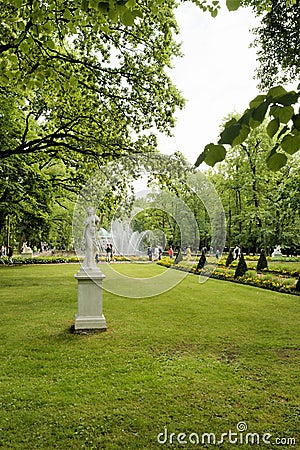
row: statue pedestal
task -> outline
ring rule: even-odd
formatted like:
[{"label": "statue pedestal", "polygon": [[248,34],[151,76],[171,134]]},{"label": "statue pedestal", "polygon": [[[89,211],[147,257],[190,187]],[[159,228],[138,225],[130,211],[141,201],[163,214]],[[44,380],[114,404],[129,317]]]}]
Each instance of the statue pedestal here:
[{"label": "statue pedestal", "polygon": [[99,268],[91,269],[86,269],[82,268],[74,276],[78,281],[78,313],[75,317],[75,331],[80,330],[99,330],[103,331],[107,330],[105,317],[102,312],[102,282],[105,277]]},{"label": "statue pedestal", "polygon": [[33,252],[22,252],[21,255],[21,257],[26,258],[32,258],[33,256]]}]

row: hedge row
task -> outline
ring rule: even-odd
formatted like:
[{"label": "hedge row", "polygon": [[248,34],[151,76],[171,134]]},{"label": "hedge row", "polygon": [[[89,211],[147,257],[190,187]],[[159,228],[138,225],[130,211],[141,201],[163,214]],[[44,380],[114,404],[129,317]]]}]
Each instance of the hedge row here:
[{"label": "hedge row", "polygon": [[[80,259],[76,256],[57,256],[37,256],[31,257],[13,256],[12,260],[14,265],[22,265],[43,264],[50,264],[73,263],[79,263]],[[132,260],[124,256],[115,256],[114,259],[121,262],[126,261],[130,262]],[[2,256],[0,259],[0,266],[1,263],[6,265],[9,264],[9,260],[7,256]],[[101,261],[105,261],[104,256],[98,259]]]},{"label": "hedge row", "polygon": [[[79,259],[75,256],[70,257],[58,256],[48,256],[26,257],[16,256],[12,258],[12,260],[14,265],[21,265],[44,264],[49,264],[72,263],[78,263]],[[4,264],[9,264],[9,262],[8,257],[4,256],[5,257],[1,257],[1,262]]]}]

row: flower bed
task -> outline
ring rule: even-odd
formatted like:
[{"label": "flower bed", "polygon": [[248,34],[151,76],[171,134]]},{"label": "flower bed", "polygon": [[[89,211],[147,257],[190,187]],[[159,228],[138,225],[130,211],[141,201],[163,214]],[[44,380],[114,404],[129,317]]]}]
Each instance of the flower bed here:
[{"label": "flower bed", "polygon": [[242,277],[233,278],[235,274],[236,262],[227,268],[221,263],[216,267],[211,264],[207,264],[201,272],[197,272],[197,265],[183,261],[178,264],[174,265],[174,261],[167,259],[163,259],[157,264],[167,267],[171,267],[174,269],[188,272],[207,277],[244,284],[285,293],[300,295],[300,292],[296,291],[296,284],[299,274],[299,270],[292,272],[295,276],[291,276],[290,272],[282,270],[274,274],[272,270],[265,271],[262,273],[257,273],[254,268],[247,270],[246,274]]},{"label": "flower bed", "polygon": [[[299,262],[295,261],[273,261],[271,258],[267,258],[268,262],[268,268],[261,271],[261,273],[265,273],[278,275],[282,275],[288,277],[298,278],[300,275],[300,266]],[[257,262],[253,261],[254,260],[250,261],[245,257],[248,269],[248,270],[252,270],[256,271]],[[226,259],[227,258],[223,258],[219,261],[218,266],[225,267]],[[236,260],[231,263],[229,267],[236,268],[238,263]]]}]

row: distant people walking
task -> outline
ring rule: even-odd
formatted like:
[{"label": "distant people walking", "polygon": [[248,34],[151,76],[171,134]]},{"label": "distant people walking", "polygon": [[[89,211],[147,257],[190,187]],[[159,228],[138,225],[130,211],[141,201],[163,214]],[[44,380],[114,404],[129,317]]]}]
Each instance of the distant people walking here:
[{"label": "distant people walking", "polygon": [[158,247],[158,260],[161,260],[162,254],[162,248],[160,247]]},{"label": "distant people walking", "polygon": [[168,252],[170,259],[173,259],[174,255],[174,251],[172,247],[173,246],[170,246]]},{"label": "distant people walking", "polygon": [[152,256],[153,252],[152,251],[152,247],[149,245],[147,250],[147,254],[149,258],[149,261],[152,261]]},{"label": "distant people walking", "polygon": [[187,257],[187,261],[190,261],[191,257],[191,251],[190,247],[187,247],[186,251]]},{"label": "distant people walking", "polygon": [[13,248],[10,246],[8,246],[7,253],[9,264],[13,264],[12,255],[13,257]]},{"label": "distant people walking", "polygon": [[157,246],[154,248],[154,250],[153,255],[155,261],[156,259],[156,262],[159,258],[159,250]]},{"label": "distant people walking", "polygon": [[106,249],[106,262],[110,262],[111,261],[112,249],[110,245],[111,244],[107,244]]},{"label": "distant people walking", "polygon": [[217,248],[216,253],[215,255],[217,260],[219,257],[219,251]]},{"label": "distant people walking", "polygon": [[114,253],[113,246],[114,245],[110,244],[109,243],[111,251],[110,254],[110,259],[112,263],[114,260]]}]

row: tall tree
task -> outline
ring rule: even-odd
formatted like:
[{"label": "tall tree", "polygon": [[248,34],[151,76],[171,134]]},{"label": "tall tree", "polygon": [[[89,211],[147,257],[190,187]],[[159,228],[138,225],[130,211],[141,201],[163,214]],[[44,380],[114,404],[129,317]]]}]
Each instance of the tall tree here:
[{"label": "tall tree", "polygon": [[288,164],[280,172],[273,174],[267,169],[264,162],[272,144],[265,127],[261,126],[254,130],[242,144],[236,146],[228,152],[226,160],[219,165],[217,173],[212,179],[221,198],[227,217],[227,246],[239,244],[248,252],[256,252],[261,248],[270,248],[280,244],[288,248],[299,246],[299,223],[296,202],[300,203],[299,189],[295,186],[299,180],[299,170],[294,167],[295,163]]},{"label": "tall tree", "polygon": [[[174,108],[183,106],[183,101],[164,69],[171,64],[171,57],[180,53],[172,35],[178,31],[172,8],[173,2],[168,3],[154,14],[145,3],[143,13],[134,10],[121,14],[122,8],[116,7],[116,15],[110,14],[110,20],[104,16],[97,2],[52,1],[48,2],[15,0],[12,4],[2,2],[0,15],[3,28],[0,50],[0,85],[5,96],[17,94],[23,115],[19,138],[1,151],[1,158],[16,154],[41,151],[56,155],[64,150],[68,154],[74,152],[82,153],[88,157],[104,157],[108,159],[129,152],[140,151],[147,141],[153,144],[153,138],[144,137],[144,130],[154,127],[168,133],[173,124]],[[129,17],[137,17],[134,23]],[[122,21],[116,21],[120,14]]]},{"label": "tall tree", "polygon": [[254,31],[256,38],[252,46],[257,48],[257,53],[259,65],[257,71],[257,77],[260,81],[259,88],[264,89],[269,88],[277,84],[281,83],[285,84],[298,79],[300,71],[300,35],[299,31],[300,1],[296,0],[289,2],[285,0],[274,0],[268,4],[268,11],[262,11],[257,2],[249,0],[244,2],[253,7],[257,15],[262,17],[260,25]]}]

